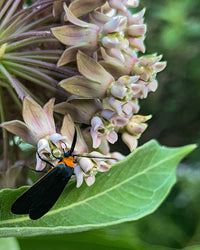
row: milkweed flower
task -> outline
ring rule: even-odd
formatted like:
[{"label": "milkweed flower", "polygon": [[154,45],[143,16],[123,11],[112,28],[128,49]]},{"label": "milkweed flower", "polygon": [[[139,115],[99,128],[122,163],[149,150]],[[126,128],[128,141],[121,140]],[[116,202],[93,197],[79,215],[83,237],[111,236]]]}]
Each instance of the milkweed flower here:
[{"label": "milkweed flower", "polygon": [[[89,155],[90,158],[79,158],[78,163],[75,167],[75,171],[77,182],[77,187],[80,187],[84,179],[88,186],[91,186],[95,181],[95,177],[98,172],[104,172],[108,171],[111,167],[111,164],[117,163],[116,162],[124,159],[126,157],[121,154],[117,152],[115,152],[106,156],[96,151],[92,151]],[[100,157],[98,158],[92,158],[93,157],[92,156],[96,157]]]},{"label": "milkweed flower", "polygon": [[[78,50],[80,50],[87,54],[92,56],[93,54],[97,52],[100,47],[104,48],[107,54],[123,61],[125,57],[124,53],[130,53],[132,49],[141,50],[139,51],[145,52],[145,48],[143,43],[144,37],[146,30],[146,26],[143,22],[144,11],[136,18],[134,15],[132,16],[129,11],[123,11],[123,15],[113,16],[109,16],[101,12],[94,10],[90,12],[89,16],[90,22],[86,22],[76,17],[71,10],[67,6],[64,2],[65,19],[73,25],[66,25],[59,27],[52,28],[51,30],[54,36],[62,43],[69,46],[64,52],[58,62],[58,66],[61,66],[75,60]],[[119,6],[119,4],[111,4],[114,8]],[[123,6],[123,3],[120,4]]]},{"label": "milkweed flower", "polygon": [[[63,124],[61,129],[61,133],[56,132],[55,124],[53,116],[53,112],[54,98],[50,99],[43,108],[33,100],[29,97],[25,97],[23,101],[23,116],[24,122],[17,120],[2,123],[1,126],[6,129],[10,132],[18,136],[28,143],[36,147],[37,147],[36,160],[37,158],[36,170],[42,170],[47,164],[39,158],[38,153],[43,159],[50,160],[56,162],[55,158],[52,155],[52,151],[57,157],[63,154],[63,147],[66,151],[71,147],[71,143],[73,139],[74,124],[69,115],[66,115],[63,120]],[[87,151],[87,147],[84,142],[80,137],[76,145],[76,151],[77,149],[81,152]]]},{"label": "milkweed flower", "polygon": [[[161,61],[162,56],[155,54],[146,55],[144,42],[147,29],[144,19],[145,9],[137,12],[133,9],[139,6],[139,0],[101,0],[89,1],[89,5],[83,0],[66,2],[56,1],[53,5],[53,17],[61,21],[58,27],[53,24],[49,26],[47,33],[57,43],[61,43],[57,57],[50,59],[57,61],[57,68],[53,67],[52,76],[58,70],[54,83],[59,93],[61,102],[54,105],[55,98],[50,99],[43,108],[29,97],[25,97],[23,101],[23,114],[24,122],[16,120],[2,123],[2,127],[17,135],[25,141],[37,147],[37,159],[36,170],[42,170],[46,164],[39,156],[56,166],[58,161],[54,156],[59,157],[71,147],[75,126],[78,134],[77,143],[75,149],[75,154],[87,153],[91,156],[99,154],[100,158],[84,158],[76,157],[75,172],[78,187],[85,181],[88,186],[94,184],[97,172],[108,171],[113,163],[124,158],[119,152],[110,153],[110,145],[117,142],[120,134],[123,141],[132,152],[137,146],[138,140],[147,127],[147,121],[152,117],[139,114],[141,100],[147,98],[149,93],[156,91],[158,84],[156,77],[166,66],[166,62]],[[63,121],[60,130],[55,123],[53,116],[53,110],[63,115]],[[1,58],[7,51],[7,46],[5,42],[0,49]],[[111,158],[106,160],[103,156]],[[28,62],[33,61],[32,57]]]},{"label": "milkweed flower", "polygon": [[[96,149],[101,148],[107,143],[115,143],[118,139],[118,133],[122,133],[123,140],[128,146],[133,151],[137,145],[137,141],[143,131],[139,134],[132,134],[128,133],[126,127],[139,111],[139,99],[143,99],[147,97],[149,92],[156,90],[157,86],[156,74],[165,68],[167,62],[160,62],[162,56],[157,56],[157,54],[150,55],[138,56],[138,51],[145,52],[144,42],[146,30],[146,25],[144,21],[145,8],[138,13],[132,14],[128,8],[138,6],[139,1],[120,1],[114,0],[108,2],[99,9],[93,5],[90,9],[83,5],[83,10],[79,12],[77,9],[77,5],[72,3],[67,7],[65,2],[63,6],[65,15],[65,19],[68,23],[60,27],[51,28],[52,33],[59,41],[67,46],[65,51],[58,62],[58,67],[76,60],[77,64],[77,68],[80,74],[63,80],[58,84],[63,88],[70,93],[78,100],[89,99],[98,100],[98,109],[96,104],[91,109],[88,103],[88,110],[93,111],[87,117],[86,123],[92,139],[91,147]],[[63,113],[69,110],[78,117],[83,117],[83,110],[78,110],[79,105],[70,99],[67,102],[57,106],[56,111]],[[133,138],[134,144],[130,142]]]}]

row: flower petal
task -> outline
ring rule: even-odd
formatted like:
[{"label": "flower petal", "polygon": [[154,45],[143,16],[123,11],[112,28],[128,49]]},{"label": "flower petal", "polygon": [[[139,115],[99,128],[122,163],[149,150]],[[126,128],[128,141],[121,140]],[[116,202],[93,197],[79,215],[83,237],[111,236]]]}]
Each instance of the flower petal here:
[{"label": "flower petal", "polygon": [[110,21],[110,17],[109,17],[106,15],[97,11],[94,11],[89,14],[89,15],[91,22],[95,24],[99,27],[102,28],[104,24]]},{"label": "flower petal", "polygon": [[49,127],[52,132],[54,131],[55,133],[55,124],[53,116],[53,110],[54,106],[55,98],[51,98],[45,105],[43,108],[45,113],[46,113],[46,116],[48,124]]},{"label": "flower petal", "polygon": [[77,46],[75,46],[67,48],[63,53],[59,59],[58,63],[57,61],[57,66],[59,67],[64,65],[68,63],[76,60],[76,56],[79,49],[83,51],[87,51],[88,47],[88,44],[80,44]]},{"label": "flower petal", "polygon": [[74,169],[74,172],[76,176],[77,182],[76,188],[77,186],[77,188],[80,187],[83,182],[83,172],[79,165],[76,165]]},{"label": "flower petal", "polygon": [[92,99],[75,99],[68,102],[58,103],[60,104],[55,105],[55,111],[62,114],[70,114],[74,122],[82,123],[86,124],[90,124],[92,117],[100,110],[102,110],[102,105],[99,101]]},{"label": "flower petal", "polygon": [[81,158],[79,161],[80,166],[83,171],[87,174],[87,172],[91,170],[94,166],[94,164],[91,159],[87,158]]},{"label": "flower petal", "polygon": [[36,170],[43,170],[45,168],[46,164],[46,162],[42,161],[38,156],[38,154],[36,154],[36,161],[37,159],[36,164]]},{"label": "flower petal", "polygon": [[137,147],[138,141],[137,142],[138,136],[133,136],[128,133],[124,132],[122,135],[122,139],[125,144],[129,147],[130,151],[132,151]]},{"label": "flower petal", "polygon": [[91,125],[95,132],[96,131],[97,131],[100,126],[103,126],[103,122],[102,121],[99,117],[95,116],[96,117],[93,117],[91,121]]},{"label": "flower petal", "polygon": [[99,29],[84,28],[78,27],[74,25],[64,25],[66,26],[56,27],[51,29],[52,32],[55,37],[62,43],[66,45],[70,45],[77,46],[83,44],[87,44],[89,43],[90,45],[98,43],[97,42],[97,38],[99,30]]},{"label": "flower petal", "polygon": [[86,184],[89,186],[93,185],[95,181],[95,176],[88,176],[90,177],[85,177]]},{"label": "flower petal", "polygon": [[135,37],[137,38],[130,38],[128,39],[131,47],[135,48],[139,50],[143,53],[145,52],[145,47],[143,41],[144,41],[144,37],[138,37],[140,38]]},{"label": "flower petal", "polygon": [[129,35],[134,37],[144,35],[146,32],[146,25],[144,24],[134,24],[128,27],[128,33]]},{"label": "flower petal", "polygon": [[107,135],[106,134],[106,139],[111,143],[113,144],[117,141],[118,137],[117,133],[114,131],[112,131],[112,132]]},{"label": "flower petal", "polygon": [[80,27],[89,27],[90,25],[90,24],[81,20],[76,17],[77,15],[75,13],[75,9],[73,9],[73,5],[71,5],[71,11],[67,6],[65,2],[63,5],[66,16],[66,22],[67,20],[76,25]]},{"label": "flower petal", "polygon": [[61,133],[62,135],[67,137],[69,142],[72,142],[73,141],[73,137],[74,133],[75,125],[70,115],[68,114],[69,115],[65,115],[63,121],[62,127],[61,129]]},{"label": "flower petal", "polygon": [[91,128],[91,133],[90,131],[91,135],[93,144],[93,148],[98,148],[100,146],[101,142],[102,135],[92,129]]},{"label": "flower petal", "polygon": [[69,8],[73,13],[76,16],[81,16],[90,12],[102,6],[106,1],[107,0],[97,0],[93,1],[89,0],[77,0],[73,1],[70,5]]},{"label": "flower petal", "polygon": [[30,128],[32,132],[36,134],[37,138],[38,139],[39,139],[54,132],[53,130],[52,132],[52,127],[49,127],[49,123],[47,121],[47,117],[45,112],[41,107],[41,106],[34,101],[34,100],[29,97],[25,97],[23,103],[23,117],[25,122]]},{"label": "flower petal", "polygon": [[91,58],[87,56],[87,55],[80,51],[79,51],[77,55],[77,61],[79,72],[85,76],[86,78],[99,83],[105,88],[114,80],[113,76],[106,71],[101,65]]},{"label": "flower petal", "polygon": [[113,18],[108,22],[104,25],[103,30],[104,34],[116,32],[119,32],[126,28],[127,22],[127,18],[124,16],[117,16]]},{"label": "flower petal", "polygon": [[46,139],[40,139],[37,144],[37,150],[40,156],[43,152],[51,153],[51,152],[48,140]]},{"label": "flower petal", "polygon": [[106,90],[101,87],[103,86],[96,81],[92,81],[82,76],[76,76],[62,80],[59,84],[61,87],[65,89],[69,92],[73,94],[79,95],[79,96],[92,99],[95,98],[101,98],[105,96],[105,92]]},{"label": "flower petal", "polygon": [[26,124],[22,122],[17,120],[12,120],[14,121],[5,122],[1,124],[0,125],[0,126],[4,128],[10,132],[18,136],[24,140],[26,142],[32,145],[36,145],[37,143],[36,137],[34,135]]}]

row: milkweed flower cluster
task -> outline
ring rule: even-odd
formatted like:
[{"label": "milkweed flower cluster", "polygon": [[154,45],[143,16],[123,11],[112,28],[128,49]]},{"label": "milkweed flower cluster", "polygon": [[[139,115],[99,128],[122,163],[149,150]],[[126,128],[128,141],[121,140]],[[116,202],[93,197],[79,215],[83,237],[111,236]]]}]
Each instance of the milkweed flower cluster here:
[{"label": "milkweed flower cluster", "polygon": [[[37,147],[37,151],[41,157],[56,164],[56,160],[53,155],[59,156],[63,154],[63,150],[69,149],[72,141],[75,125],[78,132],[78,138],[75,150],[79,154],[86,153],[92,156],[97,156],[101,158],[78,158],[75,168],[78,188],[82,183],[84,179],[88,185],[94,184],[96,173],[110,170],[112,163],[123,159],[125,157],[117,152],[111,154],[109,145],[117,142],[119,133],[121,133],[123,142],[133,151],[137,146],[138,139],[147,127],[146,121],[150,119],[151,115],[138,115],[140,108],[139,103],[141,99],[147,98],[149,92],[154,92],[157,88],[156,74],[165,68],[166,62],[161,61],[162,56],[156,54],[146,55],[144,42],[146,30],[144,19],[145,9],[133,14],[128,9],[138,7],[139,1],[135,0],[129,1],[111,0],[107,1],[97,0],[85,5],[84,0],[73,1],[68,5],[63,1],[52,1],[54,14],[63,18],[62,25],[49,28],[52,34],[64,47],[62,54],[57,63],[57,68],[71,69],[71,75],[62,79],[58,85],[65,100],[54,105],[55,98],[50,99],[43,108],[31,98],[26,96],[23,100],[23,115],[24,123],[17,120],[1,123],[2,127],[17,135],[25,141]],[[53,110],[58,113],[64,115],[62,126],[58,130],[53,117]],[[41,171],[47,164],[36,155],[37,160],[36,169]],[[103,159],[103,155],[114,159]]]}]

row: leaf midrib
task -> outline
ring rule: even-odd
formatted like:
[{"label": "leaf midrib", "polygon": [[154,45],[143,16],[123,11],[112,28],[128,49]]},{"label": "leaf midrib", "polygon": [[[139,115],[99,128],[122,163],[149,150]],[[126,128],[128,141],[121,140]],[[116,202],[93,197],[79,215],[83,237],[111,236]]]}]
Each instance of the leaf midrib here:
[{"label": "leaf midrib", "polygon": [[[156,167],[166,161],[166,160],[176,158],[176,156],[180,154],[180,155],[184,153],[179,151],[178,152],[177,154],[173,154],[171,157],[167,157],[158,162],[150,167],[145,169],[141,172],[137,173],[133,176],[130,177],[116,185],[111,187],[112,188],[107,189],[102,192],[88,198],[79,202],[63,207],[50,211],[48,213],[46,216],[46,217],[57,213],[61,211],[67,210],[71,208],[82,204],[87,202],[92,199],[94,199],[107,193],[118,187],[131,180],[132,180],[141,175]],[[9,224],[17,222],[21,222],[25,221],[30,220],[28,215],[26,216],[21,218],[7,219],[9,220],[0,221],[0,225],[7,224]],[[128,158],[127,161],[129,160]]]}]

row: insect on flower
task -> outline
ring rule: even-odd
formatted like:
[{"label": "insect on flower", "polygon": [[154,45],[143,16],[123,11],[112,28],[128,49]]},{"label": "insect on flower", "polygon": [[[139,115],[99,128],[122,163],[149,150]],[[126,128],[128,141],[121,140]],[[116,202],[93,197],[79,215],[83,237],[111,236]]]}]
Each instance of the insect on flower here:
[{"label": "insect on flower", "polygon": [[20,196],[17,199],[13,204],[11,208],[11,212],[15,214],[29,214],[30,219],[34,220],[38,219],[48,212],[55,203],[61,194],[66,185],[74,172],[74,157],[73,153],[77,138],[77,133],[75,129],[75,131],[73,140],[70,151],[64,152],[64,157],[59,158],[59,161],[56,167],[52,164],[46,160],[40,159],[44,161],[49,164],[53,167],[48,173],[41,178],[31,187],[27,190]]},{"label": "insect on flower", "polygon": [[[41,158],[38,153],[39,158],[52,166],[52,169],[35,183],[34,185],[27,190],[20,196],[17,199],[13,204],[11,208],[11,212],[18,215],[25,214],[29,214],[30,219],[34,220],[38,219],[47,213],[52,207],[56,202],[70,179],[74,172],[74,156],[83,157],[94,158],[98,158],[113,159],[115,158],[103,157],[87,156],[83,155],[73,154],[77,139],[77,133],[75,128],[75,131],[70,151],[64,152],[64,157],[57,157],[53,155],[55,158],[59,160],[58,164],[55,166],[48,161]],[[37,170],[36,170],[36,172],[42,172]]]}]

